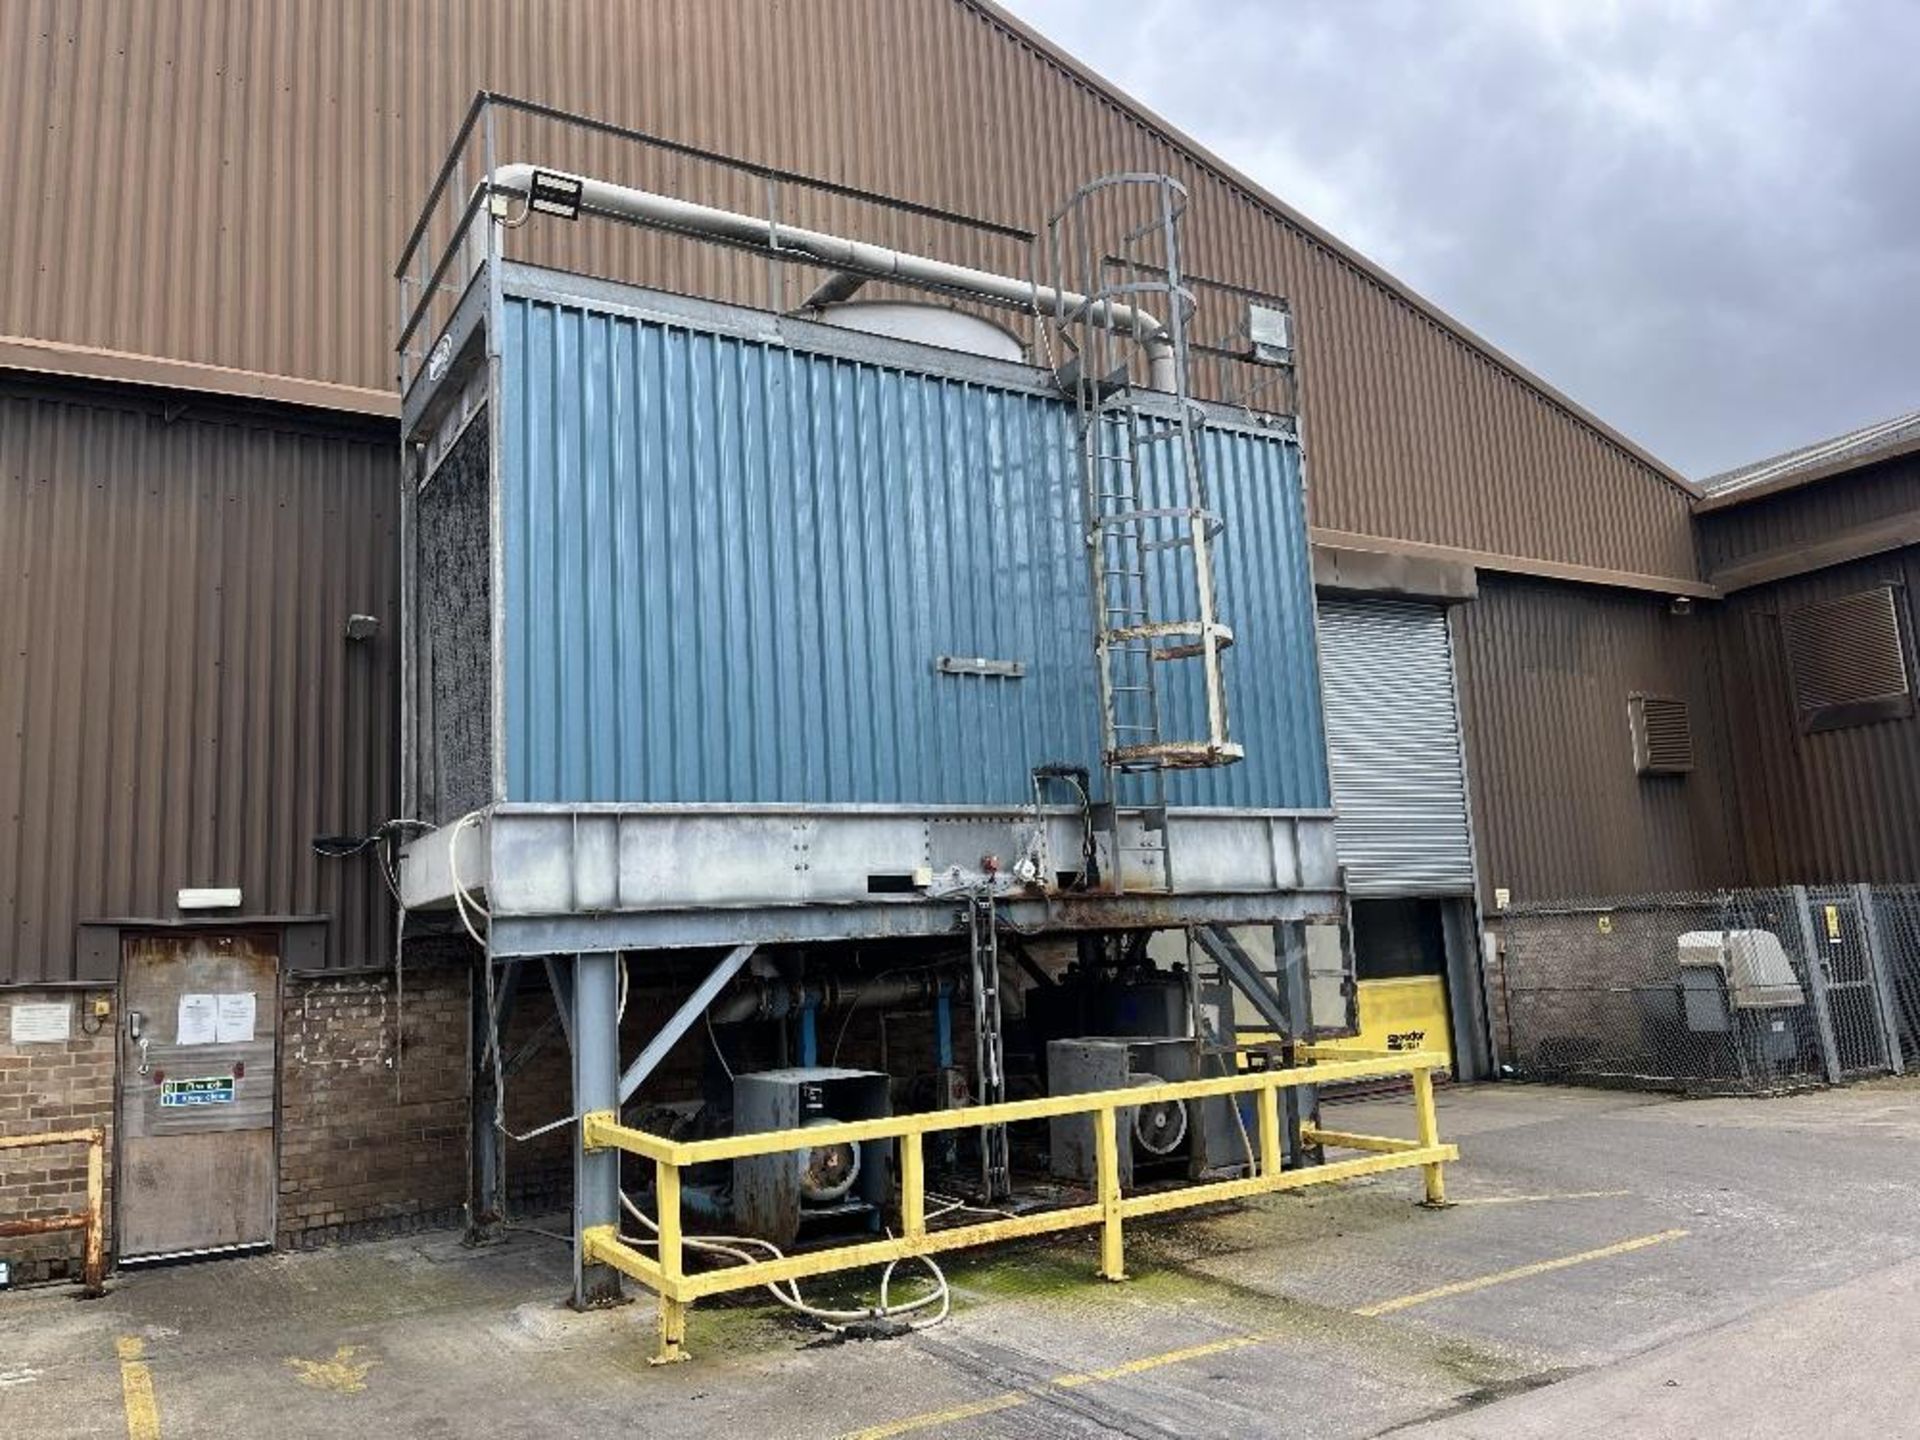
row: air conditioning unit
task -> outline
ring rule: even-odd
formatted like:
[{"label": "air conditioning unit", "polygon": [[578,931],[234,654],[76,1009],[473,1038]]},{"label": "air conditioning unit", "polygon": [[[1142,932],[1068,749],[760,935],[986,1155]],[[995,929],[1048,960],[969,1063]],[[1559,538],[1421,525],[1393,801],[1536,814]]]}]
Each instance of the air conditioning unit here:
[{"label": "air conditioning unit", "polygon": [[[1234,1108],[1243,1097],[1212,1097],[1197,1101],[1155,1101],[1120,1110],[1119,1167],[1122,1188],[1153,1178],[1194,1178],[1247,1171],[1253,1152],[1252,1127]],[[1199,1041],[1189,1038],[1086,1037],[1051,1041],[1048,1046],[1049,1093],[1063,1095],[1140,1087],[1225,1074],[1224,1063],[1210,1060]],[[1090,1185],[1098,1179],[1093,1117],[1078,1115],[1050,1119],[1050,1172],[1056,1178]]]},{"label": "air conditioning unit", "polygon": [[1722,1036],[1729,1064],[1738,1067],[1737,1053],[1744,1053],[1751,1063],[1777,1067],[1793,1063],[1801,1046],[1800,1013],[1806,999],[1791,961],[1778,937],[1768,930],[1686,931],[1677,939],[1679,1014],[1686,1030],[1696,1036]]},{"label": "air conditioning unit", "polygon": [[[892,1192],[894,1141],[883,1139],[850,1144],[838,1143],[741,1158],[733,1161],[732,1218],[739,1231],[788,1247],[799,1241],[876,1232]],[[737,1075],[733,1085],[734,1134],[752,1134],[890,1116],[889,1077],[883,1073],[834,1067],[794,1067]]]},{"label": "air conditioning unit", "polygon": [[1678,938],[1678,963],[1683,971],[1701,966],[1719,972],[1732,1006],[1737,1009],[1768,1009],[1803,1005],[1805,997],[1791,961],[1777,935],[1764,929],[1686,932]]}]

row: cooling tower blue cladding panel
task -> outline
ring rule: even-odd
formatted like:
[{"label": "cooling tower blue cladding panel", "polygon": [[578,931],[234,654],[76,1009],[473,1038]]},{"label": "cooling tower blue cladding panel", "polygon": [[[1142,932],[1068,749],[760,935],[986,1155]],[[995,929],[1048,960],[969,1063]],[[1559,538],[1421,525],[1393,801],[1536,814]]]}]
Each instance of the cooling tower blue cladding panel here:
[{"label": "cooling tower blue cladding panel", "polygon": [[[507,795],[513,801],[1024,805],[1034,764],[1062,760],[1098,768],[1097,685],[1070,408],[1054,397],[512,296],[505,301],[501,487]],[[1234,767],[1171,777],[1174,803],[1321,809],[1329,804],[1297,447],[1280,432],[1209,431],[1210,482],[1228,527],[1217,548],[1221,613],[1241,637],[1226,659],[1233,731],[1248,757]],[[1165,734],[1200,734],[1196,667],[1172,665]],[[1021,678],[939,674],[941,655],[1019,662]]]}]

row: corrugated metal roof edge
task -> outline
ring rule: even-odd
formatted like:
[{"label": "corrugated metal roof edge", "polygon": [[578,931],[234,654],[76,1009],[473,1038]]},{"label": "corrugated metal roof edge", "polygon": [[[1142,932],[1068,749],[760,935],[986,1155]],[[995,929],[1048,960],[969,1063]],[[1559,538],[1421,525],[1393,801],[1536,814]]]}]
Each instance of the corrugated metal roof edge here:
[{"label": "corrugated metal roof edge", "polygon": [[397,419],[401,409],[397,393],[300,378],[19,336],[0,336],[0,370],[121,383],[279,403],[307,408]]},{"label": "corrugated metal roof edge", "polygon": [[1695,514],[1715,513],[1770,496],[1798,489],[1810,484],[1848,474],[1876,465],[1920,454],[1920,434],[1905,441],[1880,449],[1842,456],[1824,463],[1786,471],[1768,480],[1747,484],[1735,484],[1725,489],[1705,494],[1694,505]]},{"label": "corrugated metal roof edge", "polygon": [[1456,318],[1415,291],[1378,264],[1270,192],[1266,188],[992,0],[959,0],[1100,96],[1179,147],[1196,162],[1355,269],[1450,332],[1564,412],[1692,499],[1702,493],[1689,479]]},{"label": "corrugated metal roof edge", "polygon": [[1476,570],[1589,585],[1706,599],[1721,598],[1719,586],[1695,578],[1654,575],[1365,534],[1312,526],[1309,537],[1314,545],[1330,549],[1435,560],[1472,566]]}]

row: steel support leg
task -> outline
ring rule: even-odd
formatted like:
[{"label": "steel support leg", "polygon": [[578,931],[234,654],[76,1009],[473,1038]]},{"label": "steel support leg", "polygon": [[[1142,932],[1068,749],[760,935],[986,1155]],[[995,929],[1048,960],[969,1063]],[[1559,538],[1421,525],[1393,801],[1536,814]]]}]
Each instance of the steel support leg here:
[{"label": "steel support leg", "polygon": [[[1287,1034],[1295,1040],[1307,1040],[1313,1032],[1310,982],[1304,925],[1294,923],[1278,926],[1274,937],[1277,966],[1276,988],[1287,1023]],[[1284,1091],[1285,1131],[1289,1165],[1318,1164],[1324,1156],[1320,1147],[1305,1147],[1301,1142],[1302,1126],[1320,1124],[1318,1086],[1299,1086]]]},{"label": "steel support leg", "polygon": [[[576,955],[572,968],[573,1114],[619,1110],[619,1078],[617,1003],[619,955],[610,951]],[[619,1225],[619,1150],[610,1148],[593,1153],[586,1152],[576,1123],[574,1145],[574,1287],[572,1304],[579,1309],[618,1303],[623,1299],[619,1273],[607,1265],[585,1263],[580,1237],[589,1227]]]},{"label": "steel support leg", "polygon": [[[511,1019],[520,966],[517,960],[494,970],[493,1007],[490,1011],[486,972],[475,973],[472,983],[472,1039],[470,1053],[474,1067],[470,1084],[471,1164],[465,1240],[470,1245],[488,1244],[500,1238],[500,1227],[505,1218],[505,1155],[497,1119],[498,1103],[495,1060],[490,1050],[496,1036],[504,1033]],[[483,955],[479,963],[490,966],[496,964],[489,955]]]}]

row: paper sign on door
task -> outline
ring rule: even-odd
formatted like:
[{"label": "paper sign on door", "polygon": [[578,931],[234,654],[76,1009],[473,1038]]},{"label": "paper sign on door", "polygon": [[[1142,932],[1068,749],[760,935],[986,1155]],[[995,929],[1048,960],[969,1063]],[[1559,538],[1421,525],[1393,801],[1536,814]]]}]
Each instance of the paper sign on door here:
[{"label": "paper sign on door", "polygon": [[178,1006],[175,1044],[181,1046],[214,1044],[217,1031],[217,1010],[216,997],[211,994],[189,994],[181,994]]},{"label": "paper sign on door", "polygon": [[256,999],[254,992],[238,992],[217,995],[215,1038],[221,1044],[251,1042],[255,1037]]}]

